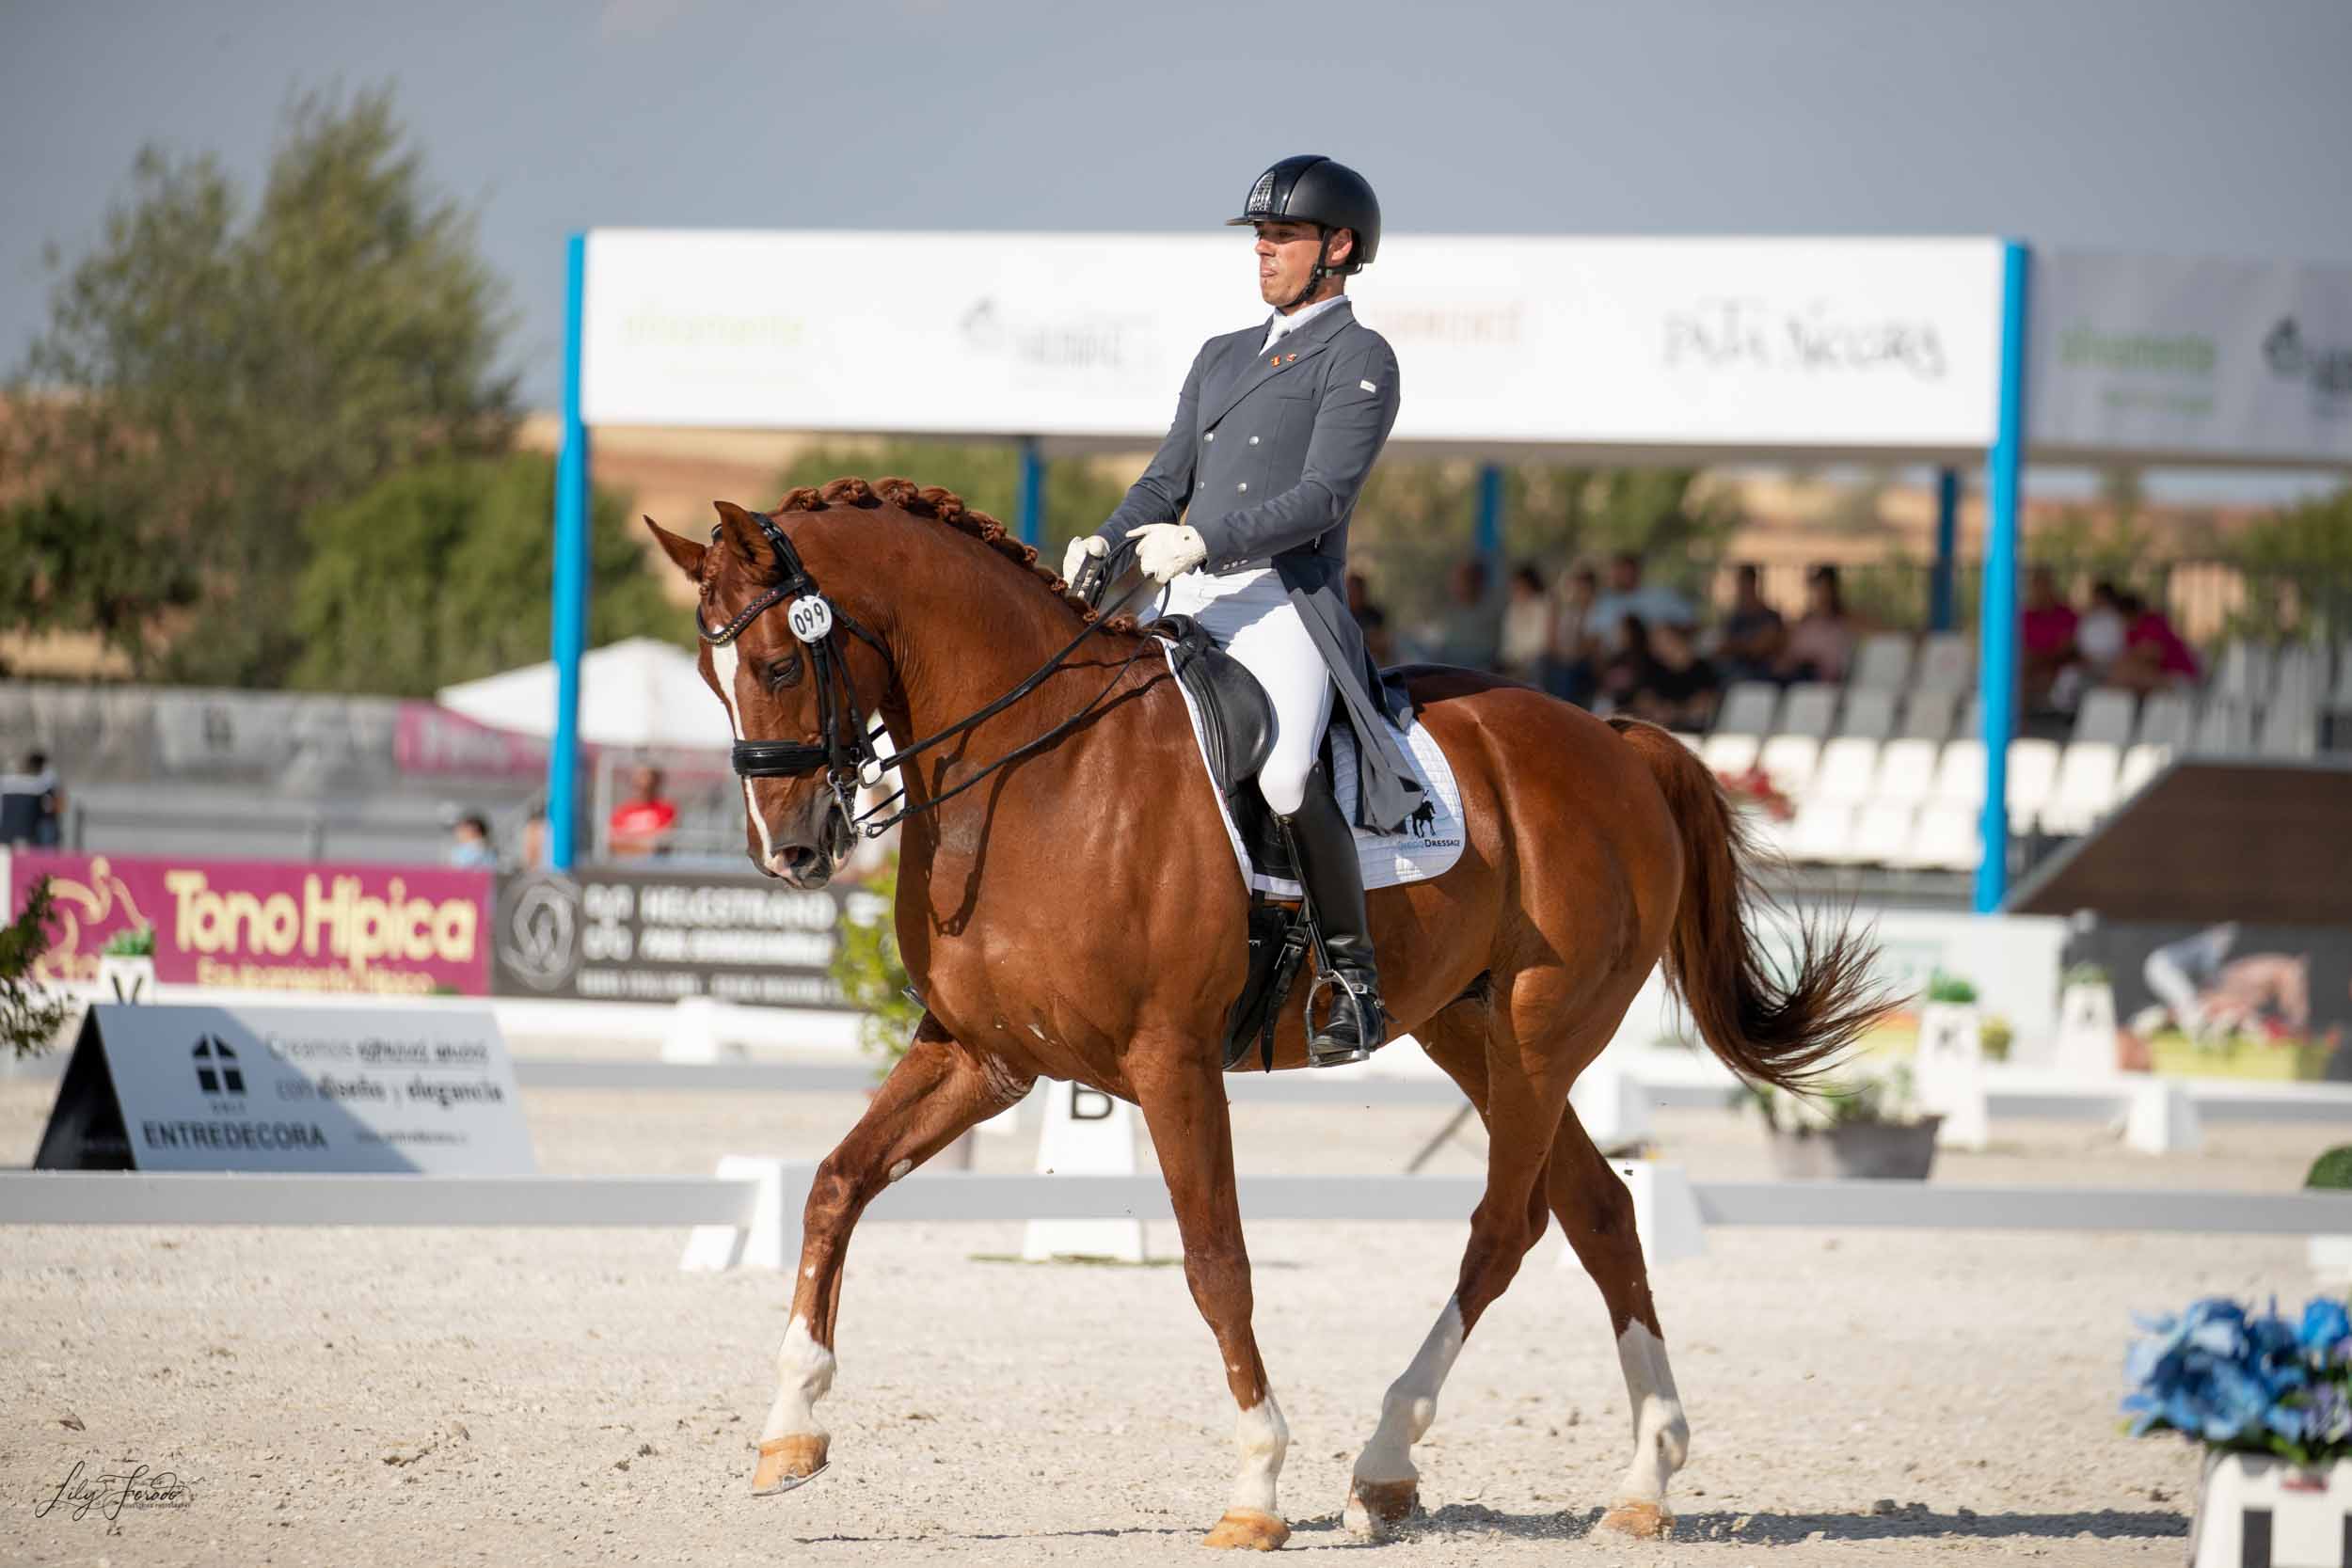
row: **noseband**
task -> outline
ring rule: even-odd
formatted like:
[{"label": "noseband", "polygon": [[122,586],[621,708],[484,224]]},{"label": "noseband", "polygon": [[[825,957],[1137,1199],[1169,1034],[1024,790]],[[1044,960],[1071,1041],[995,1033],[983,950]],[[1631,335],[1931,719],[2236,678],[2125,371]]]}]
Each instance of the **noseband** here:
[{"label": "noseband", "polygon": [[[886,816],[878,816],[905,795],[904,787],[863,816],[856,811],[856,789],[861,783],[871,784],[915,755],[984,721],[1031,693],[1115,613],[1151,586],[1148,578],[1096,618],[1043,666],[1002,697],[942,731],[884,757],[876,750],[871,719],[860,700],[839,635],[844,627],[879,653],[895,679],[895,663],[884,641],[825,596],[789,539],[769,513],[753,513],[753,518],[777,555],[778,578],[718,628],[696,623],[703,641],[716,647],[732,642],[768,610],[787,600],[787,622],[795,638],[808,649],[818,703],[820,736],[817,743],[737,739],[731,749],[732,768],[741,779],[805,777],[822,771],[850,829],[872,838],[903,819],[935,808],[1005,766],[1049,745],[1093,713],[1152,641],[1142,639],[1094,699],[1069,720],[938,795]],[[723,530],[712,529],[714,546]]]}]

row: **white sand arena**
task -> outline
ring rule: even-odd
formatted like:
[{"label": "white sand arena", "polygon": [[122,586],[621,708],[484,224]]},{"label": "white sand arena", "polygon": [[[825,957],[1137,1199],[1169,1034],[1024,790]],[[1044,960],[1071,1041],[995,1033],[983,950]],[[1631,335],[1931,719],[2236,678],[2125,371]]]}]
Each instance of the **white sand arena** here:
[{"label": "white sand arena", "polygon": [[[1179,1269],[1015,1264],[1020,1227],[881,1224],[860,1232],[848,1265],[829,1472],[788,1497],[755,1500],[747,1490],[787,1292],[774,1274],[681,1275],[679,1231],[0,1228],[0,1482],[8,1499],[0,1560],[45,1564],[1195,1562],[1233,1475],[1232,1402]],[[2169,1308],[2213,1291],[2299,1301],[2311,1291],[2300,1242],[2199,1237],[1715,1230],[1707,1258],[1657,1269],[1654,1283],[1693,1434],[1671,1542],[1633,1544],[1592,1531],[1629,1455],[1629,1415],[1597,1292],[1549,1237],[1472,1336],[1417,1457],[1426,1514],[1374,1560],[1392,1563],[1894,1563],[2038,1557],[2068,1565],[2179,1561],[2194,1496],[2195,1459],[2178,1440],[2126,1440],[2115,1413],[2129,1310]],[[1451,1287],[1467,1226],[1280,1225],[1253,1228],[1258,1333],[1295,1438],[1280,1483],[1293,1553],[1363,1549],[1339,1527],[1351,1460]],[[707,1173],[723,1152],[819,1155],[859,1110],[855,1098],[532,1092],[525,1101],[545,1170]],[[2198,1158],[2134,1157],[2089,1125],[2010,1123],[1987,1155],[1947,1157],[1951,1180],[2288,1189],[2331,1135],[2327,1128],[2219,1129]],[[1301,1111],[1257,1105],[1235,1118],[1246,1171],[1395,1171],[1443,1120],[1437,1108]],[[80,1462],[92,1472],[131,1461],[191,1481],[192,1504],[103,1521],[34,1510]],[[1688,1111],[1661,1118],[1664,1148],[1703,1179],[1764,1175],[1754,1118]],[[0,1080],[0,1160],[28,1162],[55,1085]],[[1026,1168],[1028,1139],[983,1139],[982,1168]],[[1477,1148],[1450,1145],[1433,1169],[1477,1170]]]}]

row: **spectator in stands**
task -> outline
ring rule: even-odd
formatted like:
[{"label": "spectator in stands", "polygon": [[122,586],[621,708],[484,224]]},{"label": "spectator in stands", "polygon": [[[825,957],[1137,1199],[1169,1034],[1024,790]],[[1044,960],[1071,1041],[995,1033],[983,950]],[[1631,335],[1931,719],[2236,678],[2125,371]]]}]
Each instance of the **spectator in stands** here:
[{"label": "spectator in stands", "polygon": [[1630,712],[1637,694],[1648,687],[1657,669],[1647,623],[1639,615],[1624,615],[1614,625],[1617,645],[1599,667],[1594,706],[1597,713]]},{"label": "spectator in stands", "polygon": [[495,869],[496,852],[491,841],[489,824],[485,816],[477,812],[469,812],[459,816],[453,830],[453,841],[447,855],[449,864],[458,868]]},{"label": "spectator in stands", "polygon": [[1702,730],[1711,721],[1723,689],[1723,676],[1713,662],[1700,656],[1687,629],[1666,622],[1648,631],[1645,639],[1649,656],[1629,704],[1621,703],[1619,709],[1676,730]]},{"label": "spectator in stands", "polygon": [[1808,600],[1806,612],[1790,630],[1774,673],[1784,682],[1811,681],[1836,683],[1845,679],[1858,632],[1843,603],[1838,572],[1835,564],[1821,563],[1812,568],[1807,577]]},{"label": "spectator in stands", "polygon": [[2062,695],[2071,697],[2074,682],[2069,681],[2063,693],[2058,689],[2060,675],[2079,658],[2076,641],[2078,616],[2059,593],[2054,574],[2047,566],[2036,566],[2029,573],[2022,618],[2023,682],[2026,704],[2030,711],[2049,711]]},{"label": "spectator in stands", "polygon": [[668,854],[678,814],[675,804],[662,794],[663,777],[660,769],[642,766],[633,773],[631,795],[612,812],[608,825],[609,853],[615,858],[632,858]]},{"label": "spectator in stands", "polygon": [[1599,597],[1599,578],[1597,570],[1587,562],[1575,567],[1558,582],[1558,598],[1553,611],[1551,641],[1543,678],[1544,689],[1552,695],[1581,705],[1591,702],[1597,679],[1597,648],[1588,631],[1591,611]]},{"label": "spectator in stands", "polygon": [[548,859],[548,817],[543,804],[533,804],[523,826],[519,862],[524,870],[536,870],[546,866]]},{"label": "spectator in stands", "polygon": [[1645,565],[1638,552],[1620,552],[1612,559],[1608,590],[1596,600],[1586,617],[1585,631],[1595,640],[1603,657],[1624,649],[1623,624],[1628,618],[1639,616],[1648,626],[1665,623],[1685,627],[1694,626],[1697,619],[1689,602],[1670,588],[1643,584]]},{"label": "spectator in stands", "polygon": [[1368,651],[1376,665],[1385,667],[1394,662],[1393,643],[1385,611],[1371,599],[1368,579],[1361,573],[1352,572],[1347,575],[1345,585],[1350,610],[1364,638]]},{"label": "spectator in stands", "polygon": [[39,848],[56,848],[62,843],[62,825],[66,803],[66,795],[45,752],[34,751],[24,756],[22,773],[0,778],[0,843],[24,843]]},{"label": "spectator in stands", "polygon": [[2106,671],[2124,651],[2128,627],[2122,610],[2122,594],[2113,581],[2102,578],[2093,588],[2090,606],[2077,620],[2074,637],[2078,658],[2092,685],[2105,678]]},{"label": "spectator in stands", "polygon": [[1532,684],[1540,682],[1552,638],[1552,607],[1541,575],[1533,562],[1522,562],[1511,575],[1503,617],[1500,650],[1502,673]]},{"label": "spectator in stands", "polygon": [[1720,626],[1716,657],[1731,679],[1770,679],[1785,648],[1788,632],[1784,617],[1764,599],[1760,591],[1760,570],[1754,562],[1740,564],[1735,575],[1735,601]]},{"label": "spectator in stands", "polygon": [[1437,662],[1481,670],[1494,670],[1500,650],[1500,613],[1492,600],[1490,577],[1483,560],[1471,559],[1458,562],[1450,578],[1448,601],[1429,629],[1428,638]]},{"label": "spectator in stands", "polygon": [[2151,605],[2136,594],[2123,593],[2118,604],[2125,627],[2123,653],[2107,668],[2106,682],[2144,694],[2173,687],[2193,685],[2200,676],[2199,659],[2161,610]]}]

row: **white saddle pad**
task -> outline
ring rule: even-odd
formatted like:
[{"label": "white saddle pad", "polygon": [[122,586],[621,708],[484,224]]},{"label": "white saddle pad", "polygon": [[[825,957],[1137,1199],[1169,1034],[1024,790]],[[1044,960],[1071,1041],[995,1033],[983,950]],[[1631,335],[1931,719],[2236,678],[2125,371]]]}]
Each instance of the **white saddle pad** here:
[{"label": "white saddle pad", "polygon": [[[1450,869],[1460,858],[1465,839],[1459,789],[1449,763],[1427,727],[1417,717],[1408,730],[1397,733],[1422,789],[1422,799],[1433,815],[1395,834],[1375,834],[1358,829],[1354,835],[1366,891],[1431,879]],[[1197,745],[1241,874],[1248,887],[1277,898],[1298,898],[1302,893],[1296,881],[1258,872],[1209,769],[1202,742],[1203,720],[1189,691],[1179,682]],[[1331,728],[1335,793],[1343,815],[1353,818],[1359,794],[1356,746],[1351,726],[1340,721]]]}]

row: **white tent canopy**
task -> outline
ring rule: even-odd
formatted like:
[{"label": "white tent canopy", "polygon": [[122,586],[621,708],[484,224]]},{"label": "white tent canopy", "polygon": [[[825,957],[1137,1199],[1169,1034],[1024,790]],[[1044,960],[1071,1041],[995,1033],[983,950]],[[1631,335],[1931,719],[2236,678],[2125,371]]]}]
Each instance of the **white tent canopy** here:
[{"label": "white tent canopy", "polygon": [[[702,677],[694,655],[652,638],[631,638],[587,652],[580,664],[580,736],[586,743],[614,747],[724,749],[733,739],[723,710]],[[538,737],[551,735],[557,709],[557,670],[550,660],[441,689],[436,695],[439,705],[481,723]]]}]

